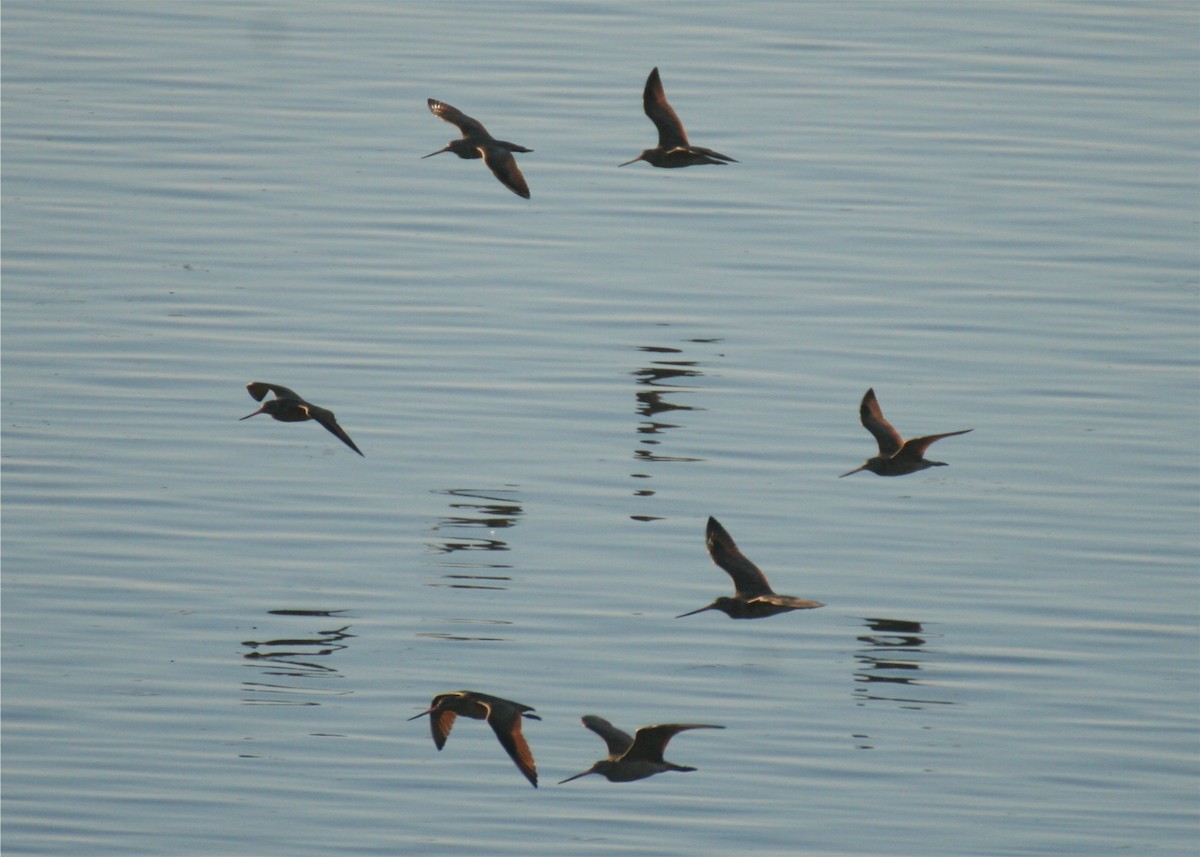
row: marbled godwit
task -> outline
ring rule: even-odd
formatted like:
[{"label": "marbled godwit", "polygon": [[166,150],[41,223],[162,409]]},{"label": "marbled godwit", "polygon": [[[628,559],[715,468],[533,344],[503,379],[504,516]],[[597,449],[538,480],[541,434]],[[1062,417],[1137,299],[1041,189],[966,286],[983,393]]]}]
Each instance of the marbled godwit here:
[{"label": "marbled godwit", "polygon": [[487,721],[508,754],[533,786],[537,788],[537,770],[531,751],[522,733],[521,717],[540,720],[531,707],[515,702],[475,691],[463,690],[438,694],[433,698],[430,708],[408,720],[413,720],[428,714],[433,739],[438,751],[442,749],[458,715]]},{"label": "marbled godwit", "polygon": [[891,424],[884,417],[874,392],[871,387],[864,396],[860,405],[860,417],[862,425],[875,437],[879,447],[880,454],[868,460],[861,466],[841,475],[839,479],[866,469],[880,476],[894,476],[905,475],[935,466],[948,466],[943,462],[926,460],[923,456],[929,446],[940,439],[973,431],[969,429],[904,440]]},{"label": "marbled godwit", "polygon": [[648,76],[643,93],[644,111],[658,129],[660,143],[657,147],[645,150],[636,158],[619,165],[623,166],[643,160],[656,167],[675,168],[706,164],[721,165],[726,162],[738,162],[732,158],[709,149],[690,145],[683,124],[666,99],[658,70],[656,66]]},{"label": "marbled godwit", "polygon": [[720,610],[733,619],[747,619],[762,618],[793,610],[818,608],[824,606],[822,602],[774,593],[762,571],[752,562],[742,554],[731,537],[715,518],[710,517],[707,524],[706,545],[711,558],[721,568],[729,574],[735,584],[735,595],[731,597],[722,596],[707,606],[676,617],[680,618],[709,610]]},{"label": "marbled godwit", "polygon": [[675,734],[686,730],[704,728],[722,729],[726,727],[707,724],[665,724],[648,726],[637,729],[634,738],[615,727],[608,721],[595,715],[587,715],[580,719],[584,726],[599,735],[605,742],[608,748],[608,757],[597,762],[587,770],[561,781],[561,784],[592,774],[600,774],[612,782],[628,782],[646,778],[665,771],[695,771],[695,767],[681,766],[664,760],[663,754],[668,743]]},{"label": "marbled godwit", "polygon": [[268,391],[274,392],[276,398],[265,401],[260,409],[239,420],[244,420],[259,414],[266,414],[280,421],[289,422],[315,420],[359,455],[364,455],[337,422],[334,413],[327,409],[308,403],[292,390],[282,386],[261,382],[252,382],[246,385],[250,395],[257,401],[263,401]]},{"label": "marbled godwit", "polygon": [[504,185],[521,197],[530,199],[530,190],[511,152],[527,153],[534,151],[514,143],[494,139],[481,123],[448,104],[429,98],[428,107],[435,116],[457,126],[463,134],[461,139],[451,141],[446,147],[423,157],[427,158],[440,153],[449,151],[464,159],[477,159],[481,157],[492,172]]}]

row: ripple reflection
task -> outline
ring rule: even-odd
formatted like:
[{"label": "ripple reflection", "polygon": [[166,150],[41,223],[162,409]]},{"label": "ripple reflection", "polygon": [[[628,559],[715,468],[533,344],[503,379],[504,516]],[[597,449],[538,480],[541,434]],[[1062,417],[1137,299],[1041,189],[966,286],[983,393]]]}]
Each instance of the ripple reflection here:
[{"label": "ripple reflection", "polygon": [[[698,385],[688,382],[704,377],[700,360],[683,358],[684,349],[672,346],[646,346],[637,346],[638,352],[660,356],[648,364],[629,373],[638,380],[635,393],[636,413],[643,419],[637,424],[638,445],[633,454],[634,460],[641,464],[701,462],[703,458],[666,454],[660,449],[669,430],[681,428],[680,416],[690,411],[704,410],[677,400],[693,391]],[[654,497],[656,490],[642,486],[634,490],[634,497]],[[630,517],[640,521],[659,520],[657,515],[635,514]],[[635,472],[630,474],[631,478],[644,480],[653,478],[649,472]],[[687,342],[705,344],[721,341],[716,339],[694,339]],[[661,417],[665,414],[671,414],[671,422]]]},{"label": "ripple reflection", "polygon": [[[246,666],[254,668],[261,679],[242,681],[244,705],[319,705],[322,697],[347,695],[350,691],[319,687],[315,683],[343,677],[340,671],[319,659],[327,658],[348,647],[348,641],[356,636],[349,632],[350,624],[335,629],[307,631],[295,636],[284,636],[261,640],[244,640],[240,645],[251,650],[242,655]],[[269,616],[312,619],[335,618],[345,610],[305,610],[285,609],[268,611]]]},{"label": "ripple reflection", "polygon": [[[447,558],[458,554],[507,552],[511,549],[506,541],[497,537],[495,531],[514,527],[523,513],[523,507],[515,500],[516,490],[511,486],[497,489],[452,488],[434,491],[456,499],[450,503],[451,514],[444,515],[430,528],[431,532],[440,533],[439,540],[428,545],[433,553],[447,557],[435,563],[444,568],[464,569],[464,571],[442,575],[441,582],[426,584],[435,587],[503,590],[508,588],[501,583],[511,580],[511,576],[486,572],[512,568],[509,564],[496,562],[468,561],[463,556],[453,560]],[[487,537],[467,534],[484,528],[490,532]]]},{"label": "ripple reflection", "polygon": [[859,666],[854,675],[854,695],[861,705],[867,702],[884,702],[896,704],[904,708],[921,709],[929,705],[952,705],[951,701],[930,698],[926,685],[922,684],[920,673],[932,652],[926,646],[931,635],[918,621],[880,618],[864,618],[863,622],[870,632],[856,638],[865,645],[854,653]]}]

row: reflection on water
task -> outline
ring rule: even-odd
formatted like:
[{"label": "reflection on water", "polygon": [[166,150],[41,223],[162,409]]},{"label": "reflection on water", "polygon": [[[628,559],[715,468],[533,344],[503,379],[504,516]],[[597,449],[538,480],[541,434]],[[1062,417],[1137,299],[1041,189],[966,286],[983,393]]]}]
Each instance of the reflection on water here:
[{"label": "reflection on water", "polygon": [[[508,638],[465,633],[455,634],[444,632],[418,632],[416,636],[426,638],[453,641],[462,641],[477,642],[482,641],[495,642],[504,641]],[[498,620],[487,620],[456,618],[448,618],[445,622],[469,625],[502,626],[508,626],[514,624],[510,621]]]},{"label": "reflection on water", "polygon": [[855,686],[854,695],[861,705],[871,701],[896,703],[905,708],[920,709],[928,705],[951,705],[951,701],[932,699],[924,693],[919,674],[930,653],[926,646],[930,635],[918,621],[878,618],[864,618],[863,622],[870,632],[856,638],[865,645],[854,653],[859,666],[854,675]]},{"label": "reflection on water", "polygon": [[[450,503],[452,513],[441,517],[429,530],[439,533],[439,541],[429,543],[430,550],[437,554],[447,556],[467,552],[504,552],[510,550],[508,543],[491,532],[487,538],[458,532],[482,529],[493,531],[514,527],[524,511],[514,499],[516,489],[509,487],[496,489],[453,488],[433,492],[451,496],[456,500]],[[451,582],[431,583],[427,585],[464,589],[506,589],[499,582],[511,580],[510,576],[467,572],[443,574],[442,580]],[[512,568],[509,564],[494,562],[469,562],[459,557],[456,561],[441,558],[436,564],[447,568],[491,570]]]},{"label": "reflection on water", "polygon": [[[243,703],[249,705],[318,705],[321,697],[347,694],[351,691],[317,687],[310,682],[341,678],[341,674],[335,667],[319,661],[347,648],[347,641],[353,638],[348,625],[334,629],[309,631],[297,636],[242,641],[241,645],[251,650],[243,655],[247,666],[255,669],[261,680],[243,681]],[[267,615],[306,618],[332,618],[345,611],[299,610],[272,610]]]},{"label": "reflection on water", "polygon": [[[703,409],[679,402],[677,398],[695,389],[696,385],[686,381],[703,377],[699,360],[680,358],[674,359],[659,359],[630,373],[637,379],[638,388],[635,392],[636,412],[642,419],[637,426],[638,446],[634,451],[634,461],[649,463],[667,462],[674,463],[703,461],[699,458],[664,454],[658,448],[664,443],[666,430],[682,427],[680,423],[667,421],[659,417],[663,414],[674,414]],[[683,355],[683,349],[669,346],[639,346],[637,351],[657,355]],[[634,491],[634,496],[649,497],[656,493],[653,489],[640,488]],[[631,516],[635,520],[644,521],[659,520],[658,516],[640,514]],[[636,472],[629,475],[636,479],[651,479],[651,473]],[[707,343],[720,341],[713,339],[695,339],[688,342]]]}]

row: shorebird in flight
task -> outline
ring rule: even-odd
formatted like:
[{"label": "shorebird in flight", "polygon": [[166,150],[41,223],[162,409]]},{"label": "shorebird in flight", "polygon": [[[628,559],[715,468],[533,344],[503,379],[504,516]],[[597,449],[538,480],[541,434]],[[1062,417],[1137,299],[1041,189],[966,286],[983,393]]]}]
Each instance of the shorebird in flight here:
[{"label": "shorebird in flight", "polygon": [[638,729],[633,737],[615,727],[608,721],[595,715],[587,715],[580,719],[584,726],[601,737],[609,748],[607,757],[596,762],[587,770],[561,781],[559,785],[592,774],[602,775],[612,782],[630,782],[668,771],[694,772],[694,767],[676,765],[663,759],[664,750],[672,737],[682,731],[701,728],[723,729],[725,727],[707,724],[665,724],[646,726]]},{"label": "shorebird in flight", "polygon": [[839,478],[866,470],[881,476],[894,476],[905,475],[935,466],[949,466],[944,462],[927,460],[923,456],[929,445],[941,439],[969,432],[973,429],[963,430],[914,438],[905,441],[892,425],[884,417],[872,387],[864,395],[860,407],[861,424],[874,436],[878,444],[880,454],[867,460],[863,465],[843,474]]},{"label": "shorebird in flight", "polygon": [[493,138],[482,123],[448,104],[431,98],[427,102],[430,110],[437,117],[458,127],[462,134],[461,139],[453,140],[443,148],[422,158],[426,158],[448,151],[463,159],[482,159],[499,181],[519,196],[529,199],[531,195],[528,185],[513,156],[513,152],[529,153],[534,150],[509,142]]},{"label": "shorebird in flight", "polygon": [[439,694],[434,697],[429,708],[409,719],[410,721],[429,714],[432,737],[438,750],[442,749],[458,715],[487,721],[501,744],[522,773],[536,789],[537,775],[535,762],[521,729],[522,717],[541,720],[530,706],[475,691],[464,690]]},{"label": "shorebird in flight", "polygon": [[659,143],[657,147],[645,150],[637,157],[618,166],[623,166],[644,160],[655,167],[674,168],[705,164],[722,165],[727,162],[738,162],[734,159],[706,148],[691,145],[681,121],[666,99],[658,69],[656,66],[649,75],[645,85],[643,97],[644,111],[658,129]]},{"label": "shorebird in flight", "polygon": [[261,408],[239,420],[244,420],[259,414],[266,414],[279,421],[292,422],[315,420],[359,455],[363,454],[345,431],[340,427],[332,411],[306,402],[297,393],[283,386],[256,381],[247,384],[248,393],[257,401],[262,402],[268,392],[274,392],[275,398],[264,401]]},{"label": "shorebird in flight", "polygon": [[733,539],[714,517],[710,517],[707,524],[706,543],[708,551],[714,563],[727,572],[734,582],[735,592],[733,597],[720,596],[710,604],[676,617],[680,618],[709,610],[719,610],[734,619],[749,619],[762,618],[793,610],[819,608],[825,605],[821,602],[775,593],[761,570],[741,553]]}]

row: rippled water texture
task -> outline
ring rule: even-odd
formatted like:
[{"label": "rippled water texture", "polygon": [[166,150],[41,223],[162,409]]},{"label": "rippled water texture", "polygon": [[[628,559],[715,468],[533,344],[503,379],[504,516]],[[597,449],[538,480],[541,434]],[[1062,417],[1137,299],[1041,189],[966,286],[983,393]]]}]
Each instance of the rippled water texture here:
[{"label": "rippled water texture", "polygon": [[[3,3],[3,840],[5,855],[873,855],[1194,854],[1198,814],[1198,537],[1197,11],[1193,3],[495,4],[9,3]],[[578,718],[591,712],[628,731],[662,721],[724,724],[676,736],[666,758],[697,769],[620,785],[595,776],[556,786],[604,754]],[[524,725],[541,777],[533,790],[482,722],[461,718],[440,753],[418,714],[437,692],[471,688],[533,705],[542,719]],[[733,591],[703,546],[711,514],[780,591],[828,605],[751,622],[691,611]],[[945,466],[894,479],[842,474],[875,453],[857,407],[868,386],[906,437],[973,428],[930,449]],[[425,106],[442,98],[532,152],[517,154],[533,198],[517,198],[475,160],[426,156],[457,135]],[[640,93],[653,66],[694,141],[739,161],[672,171],[622,163],[656,142]],[[250,380],[282,384],[335,413],[365,459],[316,424],[251,419]]]}]

